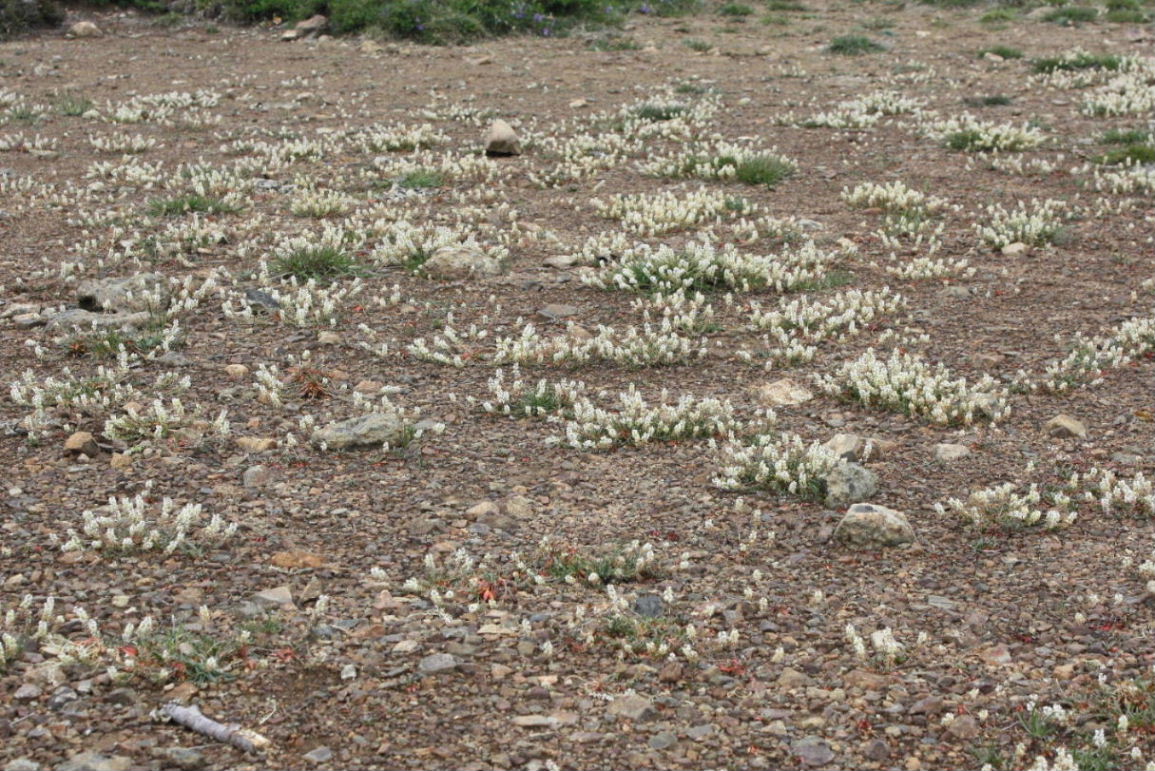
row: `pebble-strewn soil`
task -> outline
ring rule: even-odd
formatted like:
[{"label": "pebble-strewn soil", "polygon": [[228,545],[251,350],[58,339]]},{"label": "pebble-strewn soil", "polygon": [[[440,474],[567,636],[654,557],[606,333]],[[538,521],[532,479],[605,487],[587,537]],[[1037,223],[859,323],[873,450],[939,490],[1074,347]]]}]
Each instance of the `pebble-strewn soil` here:
[{"label": "pebble-strewn soil", "polygon": [[[132,15],[92,16],[103,37],[48,35],[0,45],[0,404],[0,450],[7,469],[0,501],[0,618],[31,594],[31,607],[5,622],[10,658],[0,669],[0,768],[978,768],[1025,768],[1068,747],[1083,768],[1140,768],[1155,755],[1153,602],[1140,565],[1153,554],[1155,526],[1141,502],[1105,510],[1076,491],[1068,528],[973,526],[933,504],[1008,482],[1050,493],[1072,475],[1110,468],[1120,480],[1153,474],[1155,395],[1151,329],[1133,359],[1063,393],[1021,385],[1067,354],[1075,335],[1098,336],[1153,314],[1153,188],[1120,194],[1094,183],[1107,129],[1153,131],[1150,112],[1100,117],[1081,108],[1111,73],[1091,71],[1088,83],[1042,83],[1032,62],[1072,51],[1151,57],[1152,27],[1102,22],[1067,28],[1031,15],[1001,24],[979,22],[985,9],[806,2],[807,8],[734,19],[711,12],[675,19],[636,17],[620,34],[501,40],[455,49],[325,38],[280,42],[280,29],[161,25]],[[714,292],[704,355],[665,367],[523,365],[523,379],[581,379],[594,402],[609,409],[631,383],[649,400],[727,398],[742,421],[754,419],[761,386],[787,377],[814,398],[775,407],[777,427],[815,443],[851,433],[875,442],[863,465],[878,476],[871,502],[906,513],[917,539],[900,547],[854,548],[831,537],[847,506],[715,485],[721,436],[583,451],[565,446],[561,421],[487,415],[495,337],[517,335],[530,320],[543,336],[641,325],[640,295],[582,284],[581,244],[622,225],[597,213],[591,198],[704,187],[790,224],[750,235],[728,219],[631,241],[680,246],[698,237],[768,255],[811,241],[835,257],[808,293]],[[1012,408],[1003,420],[947,425],[823,394],[814,380],[869,349],[911,352],[973,382],[990,374]],[[360,293],[336,300],[331,322],[292,324],[288,298],[245,319],[224,309],[285,287],[261,269],[288,237],[329,227],[363,234],[349,243]],[[180,322],[167,353],[140,329],[113,336],[129,356],[119,364],[94,333],[70,332],[52,319],[77,303],[81,282],[138,273],[184,281],[200,302],[161,315],[160,328]],[[763,333],[747,327],[750,308],[889,287],[905,306],[818,342],[813,361],[765,369]],[[67,543],[85,511],[139,495],[151,519],[167,497],[238,526],[232,536],[164,550],[90,548],[99,533]],[[777,150],[798,168],[775,187],[645,176],[635,164],[708,134]],[[401,222],[459,227],[484,249],[509,251],[501,275],[436,279],[373,256]],[[699,125],[680,118],[609,166],[547,188],[535,182],[558,168],[555,141],[599,134],[636,131],[619,113],[653,100],[718,107]],[[425,432],[402,449],[315,447],[311,428],[363,413],[353,397],[388,398]],[[946,201],[920,235],[883,240],[884,211],[847,205],[843,189],[897,181]],[[989,205],[1065,201],[1062,231],[1052,244],[991,246],[976,233]],[[922,129],[961,112],[1042,132],[1038,148],[997,154],[950,150]],[[79,388],[103,366],[136,392],[38,410],[8,384],[57,377]],[[172,700],[268,737],[265,756],[252,756],[149,715]],[[895,91],[918,105],[860,128],[805,127],[808,117],[878,91]],[[178,397],[188,415],[162,437],[123,438],[104,421]],[[206,195],[231,195],[239,211],[163,214],[157,204],[190,194],[207,167],[236,172]],[[358,129],[428,124],[443,138],[427,150],[371,148],[353,141]],[[147,109],[136,123],[113,119],[135,96],[202,91],[202,106]],[[297,217],[291,206],[310,185],[347,194],[345,214]],[[520,133],[523,154],[484,160],[481,136],[496,116]],[[461,367],[425,360],[407,346],[456,329]],[[404,191],[394,184],[414,152],[427,167],[449,160],[437,186]],[[924,256],[967,262],[936,278],[904,278],[886,270]],[[840,57],[825,50],[834,37],[853,34],[883,43],[882,52]],[[155,139],[139,155],[99,149],[92,137]],[[262,366],[282,382],[279,407],[257,388]],[[876,650],[870,634],[888,628],[901,647],[892,657]],[[1022,50],[1022,60],[978,54],[995,44]],[[43,636],[34,632],[47,597],[56,599]],[[1047,424],[1059,414],[1077,419],[1073,430]]]}]

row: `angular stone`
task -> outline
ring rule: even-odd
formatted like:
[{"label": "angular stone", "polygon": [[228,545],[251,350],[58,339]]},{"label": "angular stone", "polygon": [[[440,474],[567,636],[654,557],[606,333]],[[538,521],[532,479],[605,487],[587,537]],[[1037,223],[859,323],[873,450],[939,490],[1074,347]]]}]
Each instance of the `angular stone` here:
[{"label": "angular stone", "polygon": [[934,450],[935,458],[940,461],[945,462],[951,462],[967,456],[971,454],[970,448],[964,445],[947,443],[940,443],[935,445]]},{"label": "angular stone", "polygon": [[806,766],[827,766],[836,755],[826,741],[817,736],[807,736],[792,743],[791,750]]},{"label": "angular stone", "polygon": [[434,277],[450,279],[468,278],[482,276],[498,276],[504,271],[500,261],[484,252],[480,247],[461,244],[440,246],[421,267],[422,272]]},{"label": "angular stone", "polygon": [[1001,252],[1003,255],[1012,256],[1024,253],[1027,249],[1026,243],[1018,242],[1013,242],[1002,247]]},{"label": "angular stone", "polygon": [[196,749],[179,747],[165,749],[163,757],[173,767],[181,769],[185,771],[194,771],[207,765],[207,759],[203,753]]},{"label": "angular stone", "polygon": [[288,550],[275,553],[270,559],[270,563],[277,567],[285,569],[320,568],[325,564],[324,558],[319,555],[303,550]]},{"label": "angular stone", "polygon": [[275,438],[267,437],[255,437],[244,436],[235,438],[235,442],[238,447],[248,453],[261,453],[277,447],[278,443]]},{"label": "angular stone", "polygon": [[76,38],[97,38],[103,36],[103,31],[94,23],[90,21],[78,21],[70,26],[68,32],[69,36]]},{"label": "angular stone", "polygon": [[863,455],[866,443],[862,437],[855,434],[841,433],[833,436],[821,445],[841,459],[848,461],[858,461]]},{"label": "angular stone", "polygon": [[96,456],[101,452],[93,436],[90,432],[84,431],[74,432],[65,442],[64,448],[65,453],[73,455],[82,454],[86,455],[91,458]]},{"label": "angular stone", "polygon": [[639,615],[646,618],[657,618],[663,615],[664,609],[664,604],[660,596],[653,594],[641,594],[635,598],[634,605],[634,611]]},{"label": "angular stone", "polygon": [[369,413],[364,415],[331,423],[312,434],[311,441],[318,445],[324,443],[328,449],[344,449],[348,447],[370,445],[398,445],[405,436],[405,425],[403,419],[397,413]]},{"label": "angular stone", "polygon": [[247,488],[255,488],[262,487],[268,484],[274,473],[271,468],[261,465],[257,465],[247,468],[243,474],[242,479],[243,486]]},{"label": "angular stone", "polygon": [[873,504],[859,503],[850,507],[834,531],[833,538],[838,542],[854,548],[875,548],[898,545],[913,542],[915,538],[914,531],[903,512]]},{"label": "angular stone", "polygon": [[607,711],[609,715],[638,722],[645,722],[653,719],[657,716],[657,712],[651,701],[642,696],[635,693],[628,693],[617,697],[609,704]]},{"label": "angular stone", "polygon": [[1045,426],[1049,436],[1060,438],[1085,438],[1087,434],[1087,429],[1084,423],[1073,417],[1065,414],[1060,414],[1048,421]]},{"label": "angular stone", "polygon": [[16,690],[12,697],[15,701],[30,701],[39,698],[43,692],[41,688],[34,684],[30,683],[24,683]]},{"label": "angular stone", "polygon": [[785,668],[777,680],[777,685],[781,688],[787,690],[807,687],[814,683],[813,678],[803,672],[790,668]]},{"label": "angular stone", "polygon": [[855,669],[845,675],[844,680],[845,685],[849,687],[856,687],[871,691],[881,691],[889,685],[889,680],[886,676],[865,670]]},{"label": "angular stone", "polygon": [[254,602],[263,607],[268,608],[278,608],[285,605],[291,605],[293,601],[292,593],[288,586],[283,585],[256,593],[253,597]]},{"label": "angular stone", "polygon": [[958,739],[965,740],[973,739],[978,736],[980,729],[979,724],[973,716],[969,715],[962,715],[957,717],[947,725],[947,732]]},{"label": "angular stone", "polygon": [[553,728],[557,723],[556,719],[552,717],[540,714],[530,714],[512,717],[512,721],[514,725],[526,728]]},{"label": "angular stone", "polygon": [[20,757],[10,761],[3,767],[3,771],[41,771],[42,767],[41,764],[27,757]]},{"label": "angular stone", "polygon": [[460,664],[460,660],[452,654],[446,653],[435,653],[427,656],[421,659],[418,665],[419,671],[424,674],[435,674],[443,672],[455,670]]},{"label": "angular stone", "polygon": [[163,275],[155,273],[141,273],[129,277],[119,278],[91,279],[81,282],[77,290],[77,301],[80,309],[96,312],[157,312],[167,307],[170,297],[166,279]]},{"label": "angular stone", "polygon": [[492,122],[488,128],[483,139],[486,156],[512,156],[519,155],[521,151],[518,136],[511,126],[504,120],[498,119]]},{"label": "angular stone", "polygon": [[579,310],[576,306],[553,303],[540,308],[536,313],[550,320],[556,320],[578,314]]},{"label": "angular stone", "polygon": [[789,379],[782,379],[758,386],[753,389],[756,397],[761,404],[768,407],[797,405],[813,399],[813,392]]},{"label": "angular stone", "polygon": [[332,750],[326,746],[321,746],[314,749],[303,755],[303,758],[311,763],[318,764],[327,762],[332,758],[333,754]]},{"label": "angular stone", "polygon": [[662,731],[651,737],[648,743],[651,748],[655,750],[663,750],[668,748],[677,743],[677,738],[673,733],[666,731]]},{"label": "angular stone", "polygon": [[877,477],[873,472],[858,464],[846,462],[836,466],[828,472],[825,480],[826,488],[826,506],[839,507],[867,500],[877,492]]},{"label": "angular stone", "polygon": [[94,752],[82,752],[55,766],[55,771],[128,771],[136,766],[131,758],[123,756],[109,756]]}]

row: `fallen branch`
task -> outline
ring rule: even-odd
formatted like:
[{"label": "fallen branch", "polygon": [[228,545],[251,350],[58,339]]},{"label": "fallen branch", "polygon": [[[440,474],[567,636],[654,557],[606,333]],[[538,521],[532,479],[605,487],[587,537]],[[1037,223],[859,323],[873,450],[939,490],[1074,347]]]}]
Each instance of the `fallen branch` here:
[{"label": "fallen branch", "polygon": [[161,712],[175,722],[196,732],[220,742],[229,744],[247,752],[260,752],[270,744],[269,740],[257,732],[234,725],[226,725],[204,716],[196,706],[185,707],[171,701],[163,706]]}]

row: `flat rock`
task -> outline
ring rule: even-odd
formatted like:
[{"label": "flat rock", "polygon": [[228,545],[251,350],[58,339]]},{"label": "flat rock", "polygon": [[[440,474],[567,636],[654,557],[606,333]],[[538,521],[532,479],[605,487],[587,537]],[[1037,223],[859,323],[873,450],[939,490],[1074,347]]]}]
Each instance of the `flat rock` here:
[{"label": "flat rock", "polygon": [[858,503],[851,506],[833,533],[834,540],[852,548],[875,548],[905,544],[915,541],[914,531],[903,512],[874,504]]},{"label": "flat rock", "polygon": [[1067,414],[1060,414],[1049,420],[1045,425],[1048,435],[1057,438],[1084,438],[1087,434],[1087,429],[1084,423],[1077,419]]},{"label": "flat rock", "polygon": [[172,767],[190,771],[202,768],[208,763],[207,759],[201,751],[192,748],[174,747],[165,750],[162,756],[167,762],[166,767]]},{"label": "flat rock", "polygon": [[500,275],[504,270],[500,261],[489,255],[479,247],[465,244],[439,246],[422,266],[421,271],[428,275],[436,278],[454,279]]},{"label": "flat rock", "polygon": [[844,680],[845,685],[851,687],[856,687],[872,691],[881,691],[889,685],[889,678],[884,675],[878,674],[867,670],[855,669],[845,675]]},{"label": "flat rock", "polygon": [[259,605],[266,608],[278,608],[285,605],[291,605],[293,601],[291,589],[285,585],[281,585],[270,589],[264,590],[253,595],[253,601]]},{"label": "flat rock", "polygon": [[278,443],[276,439],[271,437],[257,437],[243,436],[235,438],[235,442],[238,447],[248,453],[259,453],[267,451],[276,447]]},{"label": "flat rock", "polygon": [[332,759],[333,753],[329,747],[325,746],[320,746],[306,753],[302,757],[307,761],[316,764],[324,763]]},{"label": "flat rock", "polygon": [[609,715],[638,722],[645,722],[653,719],[657,716],[657,712],[652,702],[639,694],[633,693],[628,693],[617,697],[609,704],[607,711]]},{"label": "flat rock", "polygon": [[576,307],[571,305],[559,304],[554,303],[544,306],[537,311],[538,314],[550,320],[556,320],[567,317],[577,315],[580,310]]},{"label": "flat rock", "polygon": [[634,602],[634,611],[639,615],[646,618],[657,618],[662,616],[664,612],[664,603],[659,595],[650,593],[637,596]]},{"label": "flat rock", "polygon": [[839,432],[821,445],[843,460],[854,462],[860,460],[864,453],[867,442],[859,435]]},{"label": "flat rock", "polygon": [[648,743],[651,748],[657,750],[662,750],[667,749],[677,743],[677,736],[668,731],[662,731],[651,737]]},{"label": "flat rock", "polygon": [[789,690],[790,689],[804,688],[814,684],[814,679],[801,671],[786,667],[777,679],[777,685],[781,688]]},{"label": "flat rock", "polygon": [[485,133],[483,140],[486,156],[512,156],[519,155],[521,151],[519,139],[513,128],[505,120],[497,119],[492,122]]},{"label": "flat rock", "polygon": [[77,303],[81,309],[96,312],[155,312],[166,308],[170,297],[166,278],[160,273],[141,273],[132,276],[121,278],[89,279],[81,282],[77,289]]},{"label": "flat rock", "polygon": [[793,742],[791,746],[792,753],[807,766],[825,766],[836,756],[829,744],[819,736],[807,736]]},{"label": "flat rock", "polygon": [[269,467],[261,465],[258,465],[247,468],[242,475],[242,483],[245,488],[258,488],[266,486],[273,477],[275,472]]},{"label": "flat rock", "polygon": [[947,725],[947,732],[958,739],[965,740],[970,740],[976,738],[980,731],[980,726],[974,717],[970,715],[962,715],[957,717]]},{"label": "flat rock", "polygon": [[951,462],[967,456],[971,454],[970,448],[964,445],[947,443],[940,443],[935,445],[934,450],[934,454],[936,459],[943,462]]},{"label": "flat rock", "polygon": [[90,432],[84,431],[78,431],[69,436],[64,445],[64,453],[73,455],[82,454],[92,457],[96,457],[100,452],[94,437]]},{"label": "flat rock", "polygon": [[13,693],[12,698],[17,701],[28,701],[37,699],[42,695],[43,691],[39,686],[31,683],[24,683]]},{"label": "flat rock", "polygon": [[42,767],[41,764],[27,757],[19,757],[10,761],[3,767],[3,771],[41,771]]},{"label": "flat rock", "polygon": [[103,36],[103,31],[94,23],[90,21],[78,21],[71,25],[68,31],[68,35],[75,38],[97,38]]},{"label": "flat rock", "polygon": [[455,670],[460,665],[460,661],[457,656],[447,653],[434,653],[422,658],[418,664],[419,671],[424,674],[435,674]]},{"label": "flat rock", "polygon": [[270,559],[270,563],[277,567],[286,569],[319,568],[323,567],[325,563],[324,558],[319,555],[303,550],[286,550],[274,554]]},{"label": "flat rock", "polygon": [[1018,255],[1024,253],[1027,249],[1026,244],[1021,242],[1012,242],[1014,243],[1007,244],[1001,248],[1001,253],[1008,256]]},{"label": "flat rock", "polygon": [[557,720],[550,716],[539,714],[527,714],[513,717],[511,722],[517,726],[525,728],[551,728],[557,725]]},{"label": "flat rock", "polygon": [[148,312],[122,313],[105,313],[93,312],[78,308],[73,308],[52,315],[47,321],[47,328],[64,330],[77,328],[86,330],[91,329],[115,329],[130,330],[149,324],[151,317]]},{"label": "flat rock", "polygon": [[803,403],[814,398],[813,392],[801,385],[789,379],[782,379],[752,388],[756,397],[761,404],[768,407],[781,406],[789,406]]},{"label": "flat rock", "polygon": [[877,477],[875,473],[856,463],[846,462],[836,466],[828,472],[825,478],[826,488],[826,496],[825,501],[827,506],[838,507],[867,500],[877,492]]},{"label": "flat rock", "polygon": [[405,428],[403,419],[397,413],[369,413],[364,415],[331,423],[313,432],[311,439],[312,443],[318,445],[323,444],[329,449],[344,449],[349,447],[370,445],[397,444],[404,438]]},{"label": "flat rock", "polygon": [[127,771],[137,766],[131,758],[123,756],[110,756],[95,752],[82,752],[55,766],[55,771]]}]

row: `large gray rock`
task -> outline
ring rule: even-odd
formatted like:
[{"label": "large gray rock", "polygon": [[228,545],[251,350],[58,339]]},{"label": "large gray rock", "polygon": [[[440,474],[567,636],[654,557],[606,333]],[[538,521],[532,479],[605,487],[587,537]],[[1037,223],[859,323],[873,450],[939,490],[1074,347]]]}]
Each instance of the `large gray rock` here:
[{"label": "large gray rock", "polygon": [[609,705],[607,711],[610,715],[637,722],[645,722],[653,719],[657,716],[657,712],[652,702],[648,699],[635,693],[628,693],[616,697]]},{"label": "large gray rock", "polygon": [[865,453],[866,442],[860,435],[847,433],[840,433],[833,436],[822,445],[824,447],[843,460],[852,461],[859,461]]},{"label": "large gray rock", "polygon": [[811,400],[813,396],[813,392],[789,379],[782,379],[759,386],[752,389],[761,404],[768,407],[796,405]]},{"label": "large gray rock", "polygon": [[404,437],[406,429],[404,420],[397,413],[369,413],[365,415],[331,423],[315,431],[310,440],[317,445],[323,444],[329,449],[342,449],[355,446],[376,445],[388,444],[392,446],[399,445]]},{"label": "large gray rock", "polygon": [[827,475],[825,479],[827,489],[825,502],[827,506],[838,507],[867,500],[877,492],[877,476],[871,471],[856,463],[841,463],[834,467]]},{"label": "large gray rock", "polygon": [[504,120],[498,119],[493,121],[487,130],[484,139],[486,154],[492,156],[511,156],[520,154],[520,144],[518,136],[511,126]]},{"label": "large gray rock", "polygon": [[461,663],[457,657],[449,653],[436,653],[423,657],[418,664],[418,670],[424,674],[437,674],[443,672],[455,670]]},{"label": "large gray rock", "polygon": [[442,278],[466,278],[478,276],[499,276],[503,271],[502,263],[476,246],[464,245],[447,245],[438,248],[422,266],[422,270],[430,276]]},{"label": "large gray rock", "polygon": [[874,504],[858,503],[849,508],[847,512],[834,531],[833,538],[844,545],[856,548],[874,548],[899,545],[915,541],[914,531],[903,512]]},{"label": "large gray rock", "polygon": [[154,312],[162,310],[167,307],[170,296],[165,276],[155,273],[143,273],[123,278],[89,279],[80,283],[77,292],[77,302],[81,309],[89,311],[108,312],[135,312],[139,311]]}]

